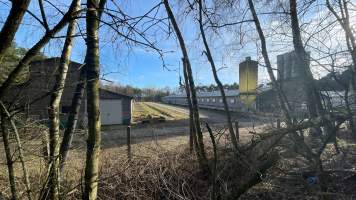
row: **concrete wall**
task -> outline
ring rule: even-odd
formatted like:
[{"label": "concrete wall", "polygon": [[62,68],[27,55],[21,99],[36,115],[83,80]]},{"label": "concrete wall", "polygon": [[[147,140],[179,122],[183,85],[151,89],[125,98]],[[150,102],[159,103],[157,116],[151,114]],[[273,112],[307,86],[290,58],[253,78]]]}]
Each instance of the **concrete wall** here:
[{"label": "concrete wall", "polygon": [[122,110],[123,108],[122,112],[123,124],[129,124],[131,123],[132,109],[132,100],[128,98],[123,98],[122,101]]},{"label": "concrete wall", "polygon": [[[54,85],[56,76],[58,71],[57,71],[59,64],[59,58],[51,58],[44,60],[40,61],[32,62],[30,68],[30,77],[28,85],[25,89],[28,102],[31,102],[37,99],[41,98],[41,100],[35,102],[28,107],[28,112],[31,117],[39,119],[48,119],[48,107],[50,100],[50,93]],[[80,68],[81,64],[73,62],[69,64],[69,67],[65,86],[61,100],[61,105],[60,109],[62,122],[66,121],[67,116],[67,112],[69,112],[73,95],[77,84],[79,79]],[[79,119],[82,119],[85,108],[85,104],[83,100],[81,107]]]},{"label": "concrete wall", "polygon": [[111,91],[106,89],[100,89],[99,94],[100,92],[100,99],[120,99],[122,103],[122,116],[123,124],[130,124],[131,120],[132,104],[132,98],[129,96],[128,96],[114,92]]}]

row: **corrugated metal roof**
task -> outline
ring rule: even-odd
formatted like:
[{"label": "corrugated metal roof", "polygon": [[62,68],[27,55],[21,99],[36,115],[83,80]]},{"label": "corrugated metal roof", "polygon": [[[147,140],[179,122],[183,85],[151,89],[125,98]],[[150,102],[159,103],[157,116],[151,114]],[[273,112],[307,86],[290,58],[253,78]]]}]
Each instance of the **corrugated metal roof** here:
[{"label": "corrugated metal roof", "polygon": [[[197,97],[220,97],[221,95],[220,91],[218,90],[210,92],[197,92]],[[234,96],[238,96],[239,94],[239,90],[237,89],[235,90],[225,90],[225,95],[228,97]],[[186,97],[186,94],[184,93],[180,93],[182,94],[178,94],[166,96],[166,98],[171,97],[169,98]]]}]

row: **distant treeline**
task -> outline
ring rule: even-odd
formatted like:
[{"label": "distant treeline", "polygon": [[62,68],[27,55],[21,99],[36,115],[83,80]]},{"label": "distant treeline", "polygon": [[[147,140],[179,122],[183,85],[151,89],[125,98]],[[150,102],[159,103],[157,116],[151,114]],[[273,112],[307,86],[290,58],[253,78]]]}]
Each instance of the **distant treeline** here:
[{"label": "distant treeline", "polygon": [[[28,49],[22,47],[18,47],[15,43],[12,43],[12,44],[5,52],[3,57],[1,61],[0,76],[0,85],[5,79],[6,81],[7,77],[14,68],[18,63],[24,56],[28,50]],[[28,77],[28,71],[29,71],[28,67],[25,67],[21,72],[19,76],[15,79],[15,84],[23,83],[23,82],[27,81]],[[39,52],[35,56],[32,61],[41,60],[41,59],[45,59],[46,57],[43,53]]]},{"label": "distant treeline", "polygon": [[[219,90],[218,86],[214,84],[209,85],[197,86],[196,85],[196,90],[199,92],[209,92]],[[238,83],[235,82],[231,84],[225,84],[223,85],[224,89],[228,90],[232,90],[239,89],[239,87]]]},{"label": "distant treeline", "polygon": [[[142,88],[135,87],[128,85],[123,85],[111,83],[109,84],[102,84],[101,88],[102,87],[111,91],[112,91],[132,96],[137,101],[160,101],[162,97],[167,96],[174,93],[184,93],[184,89],[182,85],[178,90],[174,90],[168,87],[162,88],[156,88],[152,87]],[[196,86],[196,90],[199,92],[209,92],[218,90],[217,86],[213,84],[210,85]],[[236,82],[232,84],[225,84],[224,87],[225,89],[230,90],[239,89],[239,86]]]},{"label": "distant treeline", "polygon": [[162,97],[169,95],[172,93],[170,88],[169,87],[163,88],[155,88],[151,87],[147,88],[143,88],[133,87],[128,85],[108,84],[102,84],[102,87],[111,91],[112,91],[132,96],[137,101],[160,101]]}]

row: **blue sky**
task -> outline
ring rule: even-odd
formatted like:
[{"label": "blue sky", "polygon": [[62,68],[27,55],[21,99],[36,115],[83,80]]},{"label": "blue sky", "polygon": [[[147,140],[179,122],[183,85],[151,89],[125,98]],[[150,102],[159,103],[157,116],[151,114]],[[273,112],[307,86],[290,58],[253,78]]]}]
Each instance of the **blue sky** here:
[{"label": "blue sky", "polygon": [[[181,53],[174,36],[169,37],[165,34],[160,32],[151,38],[155,40],[157,46],[165,52],[163,59],[168,69],[164,68],[160,57],[155,51],[139,46],[134,45],[129,47],[123,42],[119,40],[112,41],[112,37],[115,35],[111,29],[103,27],[100,32],[100,60],[102,67],[101,72],[104,79],[123,85],[130,85],[138,87],[153,87],[162,88],[167,86],[173,88],[177,87],[179,82],[179,76],[181,73]],[[243,46],[238,45],[239,36],[231,32],[227,32],[220,35],[213,35],[209,37],[210,45],[218,68],[223,68],[218,72],[223,83],[229,83],[238,82],[238,64],[248,56],[252,56],[252,59],[261,61],[260,53],[256,45],[257,38],[255,36],[253,24],[246,25],[251,31],[246,33],[252,39]],[[193,69],[195,81],[197,85],[206,85],[214,82],[209,64],[202,53],[203,49],[201,39],[196,29],[197,25],[192,18],[186,18],[182,15],[178,15],[177,18],[185,38]],[[32,18],[27,13],[24,22],[16,36],[16,43],[20,46],[30,48],[43,34],[43,28]],[[133,16],[137,16],[146,12],[161,0],[140,0],[130,1],[126,0],[117,2],[122,9],[127,13]],[[85,55],[85,44],[82,38],[76,38],[72,54],[72,60],[82,62]],[[60,56],[60,53],[63,41],[59,39],[53,39],[42,51],[49,56]],[[59,17],[58,13],[47,4],[49,24],[55,24]],[[0,25],[6,18],[9,7],[4,4],[0,4]],[[259,82],[268,82],[265,69],[261,66],[259,69]],[[36,0],[31,2],[30,10],[38,16],[40,16]],[[52,0],[55,4],[60,6],[65,9],[70,1]],[[292,45],[288,45],[283,47],[278,47],[280,52],[286,52],[292,50]],[[172,3],[175,13],[181,12],[182,8],[179,3]],[[163,5],[156,16],[163,17],[167,16],[166,15]],[[276,53],[271,53],[270,57],[273,63],[275,62]],[[83,18],[78,22],[83,29],[85,25]],[[147,34],[153,35],[157,29],[154,29]],[[64,35],[65,29],[59,34]],[[108,7],[113,6],[109,1]],[[270,50],[273,45],[269,45]],[[265,25],[268,26],[268,20]]]},{"label": "blue sky", "polygon": [[[157,45],[164,51],[170,52],[164,55],[164,61],[169,70],[163,67],[161,59],[157,53],[152,50],[138,46],[134,46],[129,49],[123,44],[117,43],[113,43],[104,35],[111,31],[105,27],[101,32],[102,36],[100,41],[101,53],[100,59],[102,67],[101,71],[105,79],[124,85],[130,85],[138,87],[155,87],[162,88],[168,86],[172,88],[177,87],[179,82],[179,77],[181,69],[180,65],[181,53],[174,37],[167,38],[164,34],[158,37]],[[183,16],[177,16],[181,26],[189,50],[196,82],[198,85],[215,83],[211,74],[210,67],[202,53],[202,48],[196,30],[196,24],[183,20]],[[243,57],[248,56],[252,56],[245,53],[236,52],[234,53],[228,52],[229,55],[221,55],[227,52],[220,51],[222,47],[213,47],[217,44],[211,44],[216,59],[217,65],[225,68],[219,71],[221,79],[223,83],[232,83],[238,81],[238,64]],[[26,14],[23,25],[20,28],[16,35],[16,43],[20,46],[30,48],[43,34],[43,27],[30,16]],[[125,11],[132,15],[138,15],[148,11],[152,6],[157,4],[159,0],[138,0],[133,2],[129,1],[125,1]],[[80,38],[76,38],[72,54],[72,60],[82,63],[85,53],[85,42]],[[60,56],[61,47],[64,41],[57,39],[53,39],[42,51],[49,56]],[[50,11],[46,13],[51,20],[48,22],[53,25],[58,19],[57,13],[47,4],[46,6]],[[0,23],[5,20],[9,9],[8,5],[2,3],[0,11]],[[32,1],[30,7],[31,11],[40,17],[37,1]],[[68,5],[68,1],[63,1],[56,0],[54,4],[62,6],[64,11],[65,5]],[[158,15],[165,16],[166,14],[162,6]],[[173,4],[175,10],[180,9],[176,4]],[[65,29],[59,34],[64,35]],[[231,56],[235,57],[234,59],[226,58]],[[82,26],[86,26],[81,20]]]}]

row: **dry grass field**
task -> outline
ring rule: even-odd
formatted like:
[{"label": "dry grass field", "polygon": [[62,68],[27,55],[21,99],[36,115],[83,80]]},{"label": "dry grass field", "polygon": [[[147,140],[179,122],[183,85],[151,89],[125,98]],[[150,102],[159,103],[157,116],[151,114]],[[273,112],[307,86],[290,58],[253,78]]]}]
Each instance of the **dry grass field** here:
[{"label": "dry grass field", "polygon": [[187,113],[180,109],[175,109],[174,107],[170,106],[165,106],[167,105],[151,102],[134,102],[133,105],[133,114],[132,118],[134,123],[137,122],[147,119],[152,118],[163,118],[166,120],[177,120],[186,119],[189,117]]},{"label": "dry grass field", "polygon": [[[123,172],[130,166],[130,162],[141,162],[145,160],[151,162],[160,158],[160,156],[170,151],[185,148],[188,141],[188,136],[178,136],[163,138],[147,140],[132,144],[132,159],[129,163],[127,156],[127,146],[119,143],[116,145],[112,145],[111,141],[105,140],[102,141],[100,170],[103,175],[101,181],[102,184],[106,184],[109,177],[116,179],[115,173]],[[84,173],[84,169],[86,144],[86,132],[78,131],[75,136],[71,150],[66,165],[62,174],[62,191],[66,194],[68,199],[77,199],[81,191],[80,185]],[[24,145],[25,161],[28,168],[33,194],[38,194],[45,180],[47,169],[47,165],[42,153],[43,146],[41,140],[44,132],[30,132],[22,136],[22,141],[26,141]],[[0,197],[8,197],[10,194],[10,189],[8,183],[6,160],[4,153],[0,153]],[[16,179],[19,191],[24,191],[23,175],[21,165],[17,158],[14,163]],[[110,194],[105,194],[102,189],[109,189],[102,186],[100,196],[104,199],[116,199],[112,190]],[[0,144],[0,152],[4,152],[4,147]],[[23,192],[20,199],[26,198]],[[11,149],[16,149],[14,142]],[[111,174],[109,175],[109,170]]]},{"label": "dry grass field", "polygon": [[[210,199],[211,185],[199,174],[198,164],[194,155],[189,153],[188,146],[188,136],[172,136],[170,137],[152,137],[147,140],[141,140],[132,144],[132,160],[127,160],[127,149],[123,142],[117,141],[121,138],[116,138],[117,144],[113,143],[111,138],[107,139],[103,136],[100,161],[99,199],[111,200],[118,199],[199,199],[203,200]],[[312,199],[319,199],[313,186],[308,185],[306,180],[301,175],[302,171],[293,169],[302,169],[306,162],[297,155],[281,152],[285,157],[263,177],[263,181],[240,198],[244,200],[255,199],[290,199],[287,194],[293,194],[293,199],[303,199],[308,196]],[[339,143],[341,154],[336,153],[332,144],[328,145],[327,151],[323,155],[326,170],[334,166],[336,170],[330,172],[330,187],[338,191],[344,191],[344,193],[330,191],[330,194],[335,195],[333,199],[351,199],[356,196],[351,187],[356,183],[352,175],[354,171],[342,169],[351,169],[355,166],[356,160],[353,154],[347,154],[355,151],[355,145],[340,139]],[[77,131],[65,170],[62,174],[61,192],[68,199],[80,199],[82,190],[81,185],[83,180],[86,144],[86,133],[82,131]],[[29,171],[33,194],[38,194],[45,180],[46,172],[46,163],[42,155],[42,137],[47,131],[45,127],[33,127],[29,129],[25,127],[20,132],[25,133],[22,137],[26,161]],[[219,180],[225,186],[221,188],[223,194],[228,194],[237,188],[246,174],[240,170],[230,170],[234,169],[245,169],[229,155],[228,137],[223,134],[219,142]],[[1,195],[8,197],[10,193],[4,154],[0,155],[0,189]],[[20,192],[24,189],[20,163],[15,159],[16,179]],[[205,134],[205,142],[210,163],[212,159],[212,150],[210,138]],[[251,137],[247,137],[248,129],[241,129],[242,139],[247,143]],[[4,152],[3,145],[0,145],[0,152]],[[25,199],[25,193],[20,193],[21,197]],[[11,149],[15,149],[14,143]]]}]

